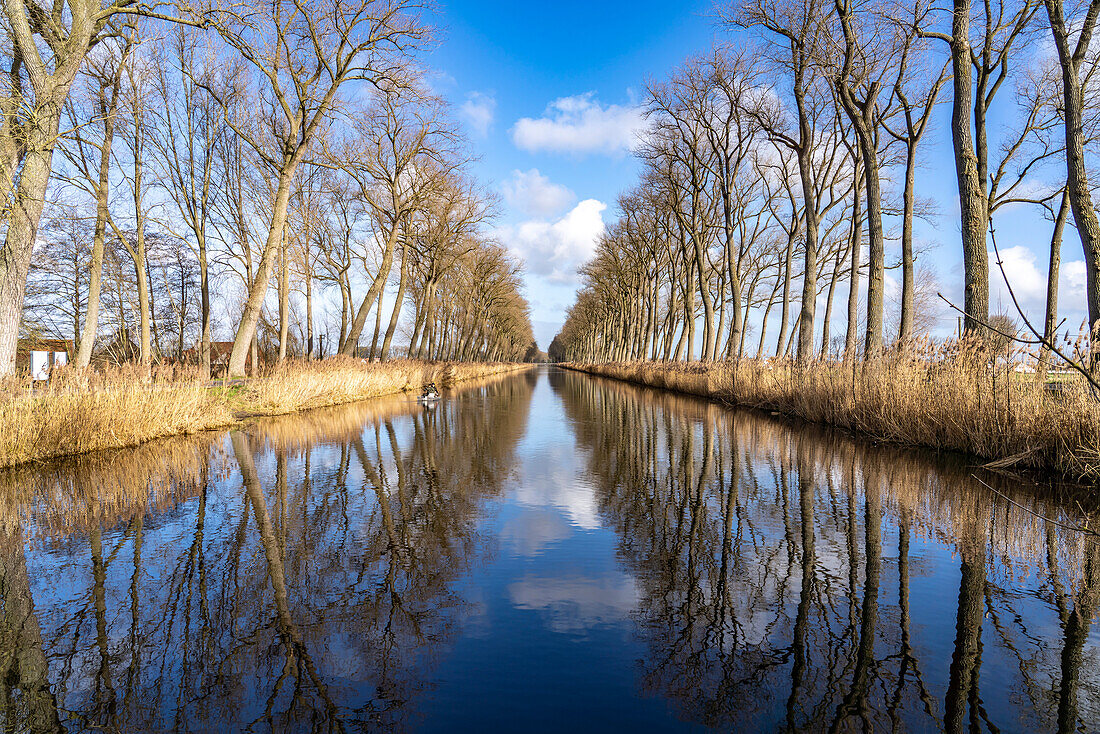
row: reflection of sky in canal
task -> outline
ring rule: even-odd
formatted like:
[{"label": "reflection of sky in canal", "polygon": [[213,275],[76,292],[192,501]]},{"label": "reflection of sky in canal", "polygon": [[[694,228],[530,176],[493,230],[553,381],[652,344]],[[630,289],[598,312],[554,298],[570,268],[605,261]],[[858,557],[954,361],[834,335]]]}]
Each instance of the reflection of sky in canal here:
[{"label": "reflection of sky in canal", "polygon": [[545,379],[540,379],[532,394],[527,429],[517,447],[517,473],[483,515],[479,526],[484,537],[495,538],[492,558],[465,582],[464,595],[478,599],[476,617],[470,618],[450,657],[442,663],[424,721],[428,730],[495,731],[556,731],[581,721],[580,730],[605,731],[631,727],[646,731],[685,728],[661,700],[637,697],[637,659],[646,652],[635,636],[631,615],[640,600],[635,581],[617,560],[618,536],[600,521],[597,499],[579,447],[575,446],[558,400]]},{"label": "reflection of sky in canal", "polygon": [[[995,724],[1001,731],[1100,730],[1100,634],[1092,614],[1100,605],[1100,552],[1077,536],[983,490],[970,477],[970,468],[683,398],[566,373],[544,371],[454,392],[433,410],[402,401],[271,421],[206,445],[202,437],[136,449],[70,476],[62,466],[11,480],[82,484],[98,499],[63,512],[42,502],[2,524],[0,668],[14,651],[24,663],[0,682],[24,691],[18,705],[73,730],[334,730],[357,723],[370,730],[507,731],[852,728],[863,716],[878,729],[931,730]],[[133,482],[141,499],[157,470],[172,473],[176,495],[134,510],[105,489]],[[1072,523],[1074,510],[1000,482],[1020,503]],[[34,687],[35,660],[48,663],[49,696]],[[33,615],[17,616],[25,600],[33,600]],[[31,621],[13,633],[12,619]]]}]

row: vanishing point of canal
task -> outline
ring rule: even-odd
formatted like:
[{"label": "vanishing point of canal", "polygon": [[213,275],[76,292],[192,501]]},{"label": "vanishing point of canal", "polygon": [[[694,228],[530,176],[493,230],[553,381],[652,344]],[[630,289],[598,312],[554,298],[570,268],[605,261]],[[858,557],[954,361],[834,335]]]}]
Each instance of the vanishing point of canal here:
[{"label": "vanishing point of canal", "polygon": [[836,432],[550,367],[457,388],[431,407],[402,396],[256,423],[246,430],[165,440],[107,455],[0,474],[0,716],[7,731],[629,731],[1097,731],[1100,726],[1100,542],[1077,529],[1086,510],[1062,490],[977,470],[969,460],[873,445]]}]

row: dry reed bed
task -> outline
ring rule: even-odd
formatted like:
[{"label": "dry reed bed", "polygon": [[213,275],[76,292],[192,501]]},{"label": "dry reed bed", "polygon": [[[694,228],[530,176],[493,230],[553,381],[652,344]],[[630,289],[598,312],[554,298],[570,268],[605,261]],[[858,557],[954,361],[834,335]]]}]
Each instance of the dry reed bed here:
[{"label": "dry reed bed", "polygon": [[464,364],[407,360],[368,364],[354,359],[331,359],[320,361],[292,361],[265,376],[239,385],[224,383],[210,387],[196,372],[187,370],[150,370],[126,367],[100,372],[61,371],[46,387],[31,391],[26,381],[10,381],[0,387],[0,467],[141,444],[151,439],[231,426],[248,417],[284,414],[414,390],[429,381],[445,386],[469,379],[507,372],[531,366],[507,363],[480,363]]},{"label": "dry reed bed", "polygon": [[704,363],[640,362],[563,365],[571,369],[781,413],[895,443],[969,453],[1000,467],[1021,467],[1057,472],[1077,479],[1100,479],[1100,406],[1081,380],[1066,381],[1055,395],[1035,375],[1014,373],[965,356],[958,359],[944,359],[934,362],[912,357],[888,357],[863,363],[815,362],[805,365],[785,360]]}]

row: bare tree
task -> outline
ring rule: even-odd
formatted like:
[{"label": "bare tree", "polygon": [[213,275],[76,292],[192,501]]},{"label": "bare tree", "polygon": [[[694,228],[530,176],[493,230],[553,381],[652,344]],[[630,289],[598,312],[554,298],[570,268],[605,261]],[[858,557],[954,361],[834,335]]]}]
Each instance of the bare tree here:
[{"label": "bare tree", "polygon": [[31,0],[5,0],[4,13],[7,29],[0,52],[0,61],[7,70],[6,85],[0,97],[3,120],[0,124],[0,213],[5,237],[0,249],[0,376],[13,373],[20,318],[30,259],[44,205],[65,102],[86,56],[97,45],[119,33],[111,21],[121,14],[160,15],[149,7],[134,0],[113,0],[104,5],[102,0],[59,0],[48,7]]},{"label": "bare tree", "polygon": [[193,240],[198,262],[201,320],[199,343],[200,364],[204,375],[210,375],[212,327],[208,230],[213,215],[216,149],[218,136],[224,132],[215,100],[206,90],[220,84],[213,78],[215,66],[204,63],[203,57],[213,50],[197,35],[179,27],[170,33],[165,44],[159,47],[155,72],[157,125],[152,130],[151,141],[155,150],[160,181],[172,200]]},{"label": "bare tree", "polygon": [[[941,90],[948,80],[948,59],[937,71],[913,24],[900,29],[900,44],[896,75],[893,82],[893,94],[899,105],[905,128],[897,128],[888,120],[883,120],[883,126],[892,137],[903,145],[905,150],[905,167],[902,195],[903,203],[901,245],[902,286],[901,308],[897,342],[904,346],[913,336],[915,280],[914,261],[913,225],[916,213],[916,185],[917,149],[926,132]],[[912,18],[920,18],[922,11],[919,0],[912,10]]]},{"label": "bare tree", "polygon": [[[1100,326],[1100,224],[1092,198],[1085,155],[1085,85],[1081,76],[1086,68],[1090,43],[1100,12],[1100,0],[1091,0],[1081,18],[1067,20],[1062,0],[1044,0],[1050,29],[1061,69],[1067,175],[1066,192],[1074,215],[1074,219],[1084,252],[1086,267],[1086,291],[1088,307],[1090,337],[1093,341],[1089,369],[1095,373],[1100,369],[1098,355],[1096,331]],[[1078,27],[1076,41],[1072,37],[1070,27]]]},{"label": "bare tree", "polygon": [[[148,208],[146,204],[146,141],[150,125],[146,113],[150,89],[146,73],[148,64],[146,59],[132,58],[125,66],[125,102],[128,108],[128,135],[124,137],[129,147],[132,169],[131,176],[124,176],[129,185],[132,197],[133,229],[125,232],[109,210],[107,220],[119,241],[127,248],[133,262],[138,300],[139,322],[139,353],[141,362],[148,366],[152,360],[152,307],[149,284],[146,244],[146,227],[148,220]],[[135,37],[138,32],[136,19],[133,24]]]},{"label": "bare tree", "polygon": [[864,358],[872,358],[881,350],[883,343],[883,320],[885,252],[880,172],[879,131],[884,112],[880,105],[880,96],[883,92],[885,76],[889,75],[894,40],[889,32],[874,16],[863,10],[857,29],[851,0],[835,0],[836,11],[840,21],[844,39],[844,59],[835,76],[837,95],[857,134],[867,207],[868,261],[867,315],[864,350]]},{"label": "bare tree", "polygon": [[297,0],[278,0],[270,5],[237,12],[231,9],[211,8],[202,17],[240,55],[259,80],[253,98],[260,111],[244,126],[227,115],[224,120],[249,144],[274,175],[274,192],[267,233],[254,278],[250,286],[229,362],[229,375],[242,375],[269,284],[271,272],[282,246],[293,179],[315,136],[326,126],[341,103],[340,90],[349,83],[364,82],[383,89],[404,84],[407,51],[427,34],[408,0],[334,0],[319,6]]},{"label": "bare tree", "polygon": [[729,21],[744,28],[761,27],[772,37],[776,69],[786,76],[795,110],[794,131],[788,132],[780,110],[775,108],[768,117],[761,116],[762,124],[770,136],[796,153],[803,204],[803,239],[804,265],[797,355],[800,361],[809,361],[813,356],[817,285],[819,231],[821,212],[817,195],[815,157],[820,151],[822,129],[829,129],[833,111],[829,94],[822,89],[821,58],[828,17],[821,0],[747,0]]},{"label": "bare tree", "polygon": [[953,81],[953,95],[951,131],[960,199],[961,239],[963,254],[965,331],[982,334],[989,314],[989,280],[986,232],[989,214],[988,181],[988,114],[997,93],[1008,77],[1016,43],[1023,39],[1039,6],[1037,0],[989,0],[982,4],[982,25],[976,49],[972,43],[971,16],[973,11],[971,0],[952,0],[950,33],[923,29],[935,9],[931,8],[916,21],[922,35],[944,41],[949,46]]},{"label": "bare tree", "polygon": [[453,136],[442,117],[443,109],[438,101],[412,91],[402,96],[397,89],[381,94],[377,107],[369,111],[362,120],[362,129],[366,134],[352,142],[344,156],[346,169],[358,185],[363,200],[369,203],[382,254],[381,262],[349,328],[348,334],[340,350],[343,354],[354,355],[369,311],[377,300],[380,314],[382,291],[390,275],[395,249],[406,221],[438,187],[442,176],[457,163],[448,158],[447,143]]},{"label": "bare tree", "polygon": [[[87,367],[90,362],[98,333],[103,263],[107,227],[112,153],[118,118],[122,81],[129,56],[133,49],[134,25],[129,25],[118,48],[102,47],[104,51],[91,61],[85,73],[92,109],[78,112],[76,103],[69,99],[66,108],[71,131],[62,150],[68,160],[76,169],[78,175],[69,179],[89,194],[96,204],[92,247],[88,257],[89,285],[86,312],[74,363],[78,367]],[[97,123],[101,128],[98,138],[90,137],[88,129]]]}]

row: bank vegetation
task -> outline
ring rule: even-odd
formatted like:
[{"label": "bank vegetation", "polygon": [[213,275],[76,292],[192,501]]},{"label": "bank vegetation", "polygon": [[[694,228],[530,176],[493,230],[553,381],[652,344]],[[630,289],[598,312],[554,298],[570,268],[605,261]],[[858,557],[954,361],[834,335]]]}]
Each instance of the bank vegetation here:
[{"label": "bank vegetation", "polygon": [[351,358],[334,358],[321,361],[291,360],[254,379],[208,383],[197,368],[167,368],[148,371],[138,365],[95,371],[63,371],[45,386],[36,388],[26,382],[9,380],[0,399],[0,467],[137,445],[158,438],[232,426],[253,417],[284,414],[417,390],[430,381],[441,387],[531,367],[520,363],[468,363],[398,360],[381,363],[367,363]]},{"label": "bank vegetation", "polygon": [[1044,470],[1091,481],[1100,478],[1100,408],[1084,380],[1070,379],[1049,385],[1006,367],[991,367],[978,351],[964,345],[951,353],[942,347],[866,361],[815,361],[804,365],[793,359],[732,361],[716,363],[639,361],[606,363],[572,363],[565,366],[588,373],[770,411],[842,429],[885,442],[970,454],[990,468]]}]

